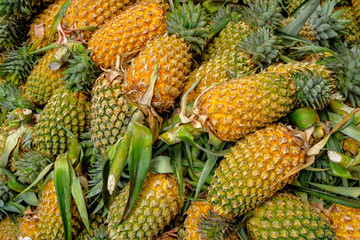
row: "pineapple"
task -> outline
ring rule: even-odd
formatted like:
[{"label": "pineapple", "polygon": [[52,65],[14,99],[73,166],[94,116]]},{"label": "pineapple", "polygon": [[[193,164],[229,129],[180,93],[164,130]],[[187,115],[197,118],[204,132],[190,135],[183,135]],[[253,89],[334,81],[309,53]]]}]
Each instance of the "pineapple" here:
[{"label": "pineapple", "polygon": [[126,220],[121,221],[122,217],[127,201],[129,195],[130,185],[128,184],[115,199],[110,208],[108,214],[107,222],[108,224],[108,231],[110,239],[155,239],[158,235],[180,211],[184,203],[184,199],[180,198],[176,180],[171,176],[164,174],[160,174],[156,175],[150,172],[147,175],[139,196],[134,208]]},{"label": "pineapple", "polygon": [[294,12],[298,7],[306,1],[307,0],[287,0],[288,4],[287,9],[289,13],[290,14]]},{"label": "pineapple", "polygon": [[11,19],[7,20],[3,20],[0,24],[0,49],[1,51],[12,50],[20,46],[25,37],[26,29],[23,25],[22,23],[15,19]]},{"label": "pineapple", "polygon": [[92,89],[91,110],[90,122],[91,126],[91,138],[96,149],[100,149],[102,154],[105,154],[106,150],[120,139],[126,131],[128,125],[130,121],[133,110],[133,107],[129,105],[124,94],[122,83],[124,77],[120,75],[114,78],[111,78],[111,72],[104,72],[96,81]]},{"label": "pineapple", "polygon": [[359,25],[360,21],[359,20],[355,18],[355,13],[352,7],[353,6],[345,6],[347,5],[336,8],[337,11],[344,10],[346,11],[341,15],[340,19],[350,20],[351,22],[347,24],[346,25],[346,29],[345,29],[348,34],[344,35],[345,40],[350,43],[351,42],[355,42],[359,41],[360,37],[359,32],[360,32],[360,28]]},{"label": "pineapple", "polygon": [[[64,229],[61,216],[54,184],[54,180],[50,180],[45,186],[42,193],[38,207],[38,217],[39,217],[37,230],[35,239],[43,240],[41,239],[64,239]],[[79,214],[75,203],[73,201],[72,206],[71,232],[73,237],[77,235],[80,231],[81,227],[81,218]]]},{"label": "pineapple", "polygon": [[88,232],[86,228],[84,228],[84,230],[78,239],[81,240],[95,240],[93,239],[100,240],[110,240],[110,238],[108,236],[106,226],[104,222],[105,222],[105,218],[101,216],[101,212],[94,215],[90,215],[89,217],[90,229],[90,233]]},{"label": "pineapple", "polygon": [[118,55],[122,55],[122,60],[126,61],[132,55],[144,47],[146,42],[166,32],[165,23],[165,12],[161,5],[153,2],[145,2],[143,3],[138,3],[128,8],[110,21],[104,26],[95,32],[92,36],[89,41],[88,49],[93,52],[93,60],[99,64],[102,68],[110,68],[115,65]]},{"label": "pineapple", "polygon": [[152,105],[159,114],[173,107],[175,100],[180,94],[187,75],[189,73],[192,58],[191,49],[195,50],[199,52],[204,48],[205,40],[208,36],[209,28],[207,27],[206,12],[200,5],[195,6],[190,2],[179,7],[169,14],[166,21],[168,32],[148,42],[138,55],[132,62],[127,74],[124,84],[124,89],[127,95],[132,101],[137,102],[142,98],[150,83],[150,78],[157,64],[160,63],[157,79],[155,83],[152,101]]},{"label": "pineapple", "polygon": [[38,63],[31,72],[28,78],[26,83],[23,88],[24,93],[24,97],[32,103],[37,106],[41,106],[46,104],[50,98],[54,93],[54,92],[62,86],[61,79],[64,75],[60,72],[65,68],[58,69],[60,70],[52,71],[48,66],[52,59],[54,55],[58,49],[54,49],[49,51],[42,57]]},{"label": "pineapple", "polygon": [[357,19],[360,19],[360,1],[358,0],[351,0],[351,3],[354,11],[353,11],[355,15],[353,16]]},{"label": "pineapple", "polygon": [[[301,63],[290,63],[271,67],[266,71],[227,81],[212,88],[202,95],[194,105],[194,111],[207,129],[224,141],[234,141],[257,129],[264,127],[290,112],[296,102],[296,95],[301,95],[301,90],[310,89],[317,90],[315,96],[308,102],[320,102],[321,97],[330,95],[328,91],[333,91],[329,86],[333,81],[332,79],[323,77],[322,81],[306,77],[306,69],[314,72],[319,68],[319,78],[324,67],[315,64]],[[298,75],[293,71],[299,71],[304,73],[303,81],[295,81],[291,78]]]},{"label": "pineapple", "polygon": [[81,132],[84,132],[89,124],[90,104],[89,98],[85,92],[71,92],[70,90],[63,88],[59,88],[50,99],[48,103],[40,114],[39,120],[34,128],[33,137],[33,149],[51,158],[67,151],[72,136],[66,131],[68,130],[72,132],[77,138]]},{"label": "pineapple", "polygon": [[20,224],[19,230],[18,233],[18,237],[23,239],[27,237],[31,239],[35,239],[36,235],[35,235],[37,231],[38,221],[39,220],[37,215],[32,215],[34,216],[29,215],[25,215],[22,219],[22,221]]},{"label": "pineapple", "polygon": [[[206,216],[211,209],[211,204],[207,201],[198,201],[192,203],[186,212],[187,216],[184,223],[185,233],[185,240],[199,240],[208,239],[204,236],[202,236],[201,229],[199,225],[200,222],[202,217]],[[239,239],[237,233],[229,235],[224,239],[228,240],[232,240]],[[228,229],[224,229],[225,231]]]},{"label": "pineapple", "polygon": [[336,236],[337,240],[346,240],[350,239],[355,240],[359,240],[360,238],[359,231],[360,233],[360,209],[356,209],[348,207],[343,206],[338,204],[334,204],[331,208],[330,210],[330,214],[331,224],[336,234]]},{"label": "pineapple", "polygon": [[18,231],[19,227],[19,221],[22,219],[18,217],[14,219],[16,220],[16,223],[14,223],[8,216],[0,221],[0,239],[5,240],[17,240]]},{"label": "pineapple", "polygon": [[[39,40],[35,34],[35,27],[38,25],[43,24],[44,30],[43,34],[45,35],[39,44],[39,48],[43,48],[49,44],[49,39],[51,27],[54,21],[56,15],[59,11],[62,6],[66,1],[67,0],[57,0],[52,4],[47,7],[44,11],[35,18],[30,27],[29,36],[31,45],[33,45],[38,44]],[[52,41],[56,41],[56,35],[54,35],[52,39]]]},{"label": "pineapple", "polygon": [[292,182],[297,176],[293,175],[286,179],[281,179],[287,174],[296,167],[304,163],[305,159],[304,143],[302,139],[296,136],[296,133],[280,123],[270,125],[263,129],[248,135],[243,139],[238,141],[236,144],[221,162],[215,173],[209,188],[209,200],[215,213],[222,216],[232,219],[247,212],[257,206],[280,190],[288,183]]},{"label": "pineapple", "polygon": [[317,240],[322,239],[335,240],[336,238],[333,230],[329,222],[328,222],[307,203],[302,201],[300,198],[288,193],[279,193],[254,210],[253,214],[246,224],[247,229],[251,239],[280,239],[278,240],[298,239]]},{"label": "pineapple", "polygon": [[[99,28],[106,24],[113,18],[118,15],[127,8],[127,7],[135,2],[134,0],[115,0],[109,1],[101,0],[97,1],[89,0],[73,0],[67,10],[65,15],[63,19],[63,25],[67,28],[76,29],[87,26]],[[92,32],[86,31],[84,33],[84,37],[87,41],[90,37]]]}]

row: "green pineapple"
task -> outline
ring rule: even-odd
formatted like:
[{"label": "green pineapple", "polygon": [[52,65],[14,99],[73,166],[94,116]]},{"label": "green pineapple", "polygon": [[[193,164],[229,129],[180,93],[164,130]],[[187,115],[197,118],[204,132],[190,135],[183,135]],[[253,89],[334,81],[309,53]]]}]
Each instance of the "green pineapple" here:
[{"label": "green pineapple", "polygon": [[251,239],[280,239],[282,240],[295,239],[318,240],[323,239],[334,240],[336,239],[334,231],[329,222],[322,217],[321,214],[314,210],[308,203],[304,202],[299,198],[289,193],[279,193],[254,210],[253,214],[246,224],[247,229]]},{"label": "green pineapple", "polygon": [[147,175],[139,196],[134,208],[126,220],[121,221],[127,201],[129,195],[130,185],[127,185],[115,199],[110,208],[108,214],[107,222],[108,224],[108,231],[110,239],[155,239],[164,228],[180,211],[184,203],[184,199],[180,198],[176,181],[173,177],[165,174],[159,174],[155,175],[150,172]]},{"label": "green pineapple", "polygon": [[25,37],[25,33],[27,32],[27,29],[23,26],[24,25],[15,19],[11,19],[9,20],[4,20],[0,22],[0,50],[2,51],[6,51],[15,49],[15,48],[20,46]]},{"label": "green pineapple", "polygon": [[107,233],[107,229],[105,223],[105,217],[103,217],[101,212],[98,212],[100,213],[90,215],[89,217],[90,229],[90,233],[88,232],[86,228],[84,228],[84,231],[80,235],[78,239],[81,240],[110,240]]}]

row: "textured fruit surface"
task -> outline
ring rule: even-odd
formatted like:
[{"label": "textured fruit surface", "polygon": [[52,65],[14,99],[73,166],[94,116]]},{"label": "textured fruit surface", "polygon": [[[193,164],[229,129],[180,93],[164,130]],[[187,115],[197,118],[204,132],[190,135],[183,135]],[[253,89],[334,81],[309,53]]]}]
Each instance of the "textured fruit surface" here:
[{"label": "textured fruit surface", "polygon": [[237,143],[225,157],[221,162],[215,173],[209,189],[209,200],[212,205],[214,212],[220,215],[234,217],[245,213],[258,205],[284,187],[288,183],[292,182],[296,175],[283,179],[291,170],[300,165],[305,161],[305,152],[303,149],[303,140],[296,136],[294,132],[282,124],[273,124],[256,132],[248,135]]},{"label": "textured fruit surface", "polygon": [[347,207],[340,205],[336,204],[331,207],[330,217],[331,219],[331,224],[336,234],[337,239],[340,240],[360,240],[360,209],[356,209]]},{"label": "textured fruit surface", "polygon": [[191,59],[190,46],[181,38],[174,35],[169,36],[165,34],[153,40],[148,42],[146,46],[133,61],[129,69],[124,85],[125,92],[135,102],[139,101],[149,86],[151,75],[159,62],[158,76],[155,83],[152,101],[152,104],[159,113],[164,112],[174,105],[174,101],[180,94],[187,75],[190,70]]},{"label": "textured fruit surface", "polygon": [[269,239],[279,239],[283,240],[294,239],[313,240],[328,239],[335,240],[335,234],[329,222],[328,222],[306,202],[304,202],[299,198],[293,195],[286,193],[279,193],[254,210],[254,215],[247,221],[247,228],[251,239],[260,239],[264,240]]},{"label": "textured fruit surface", "polygon": [[[54,180],[50,180],[44,187],[38,208],[38,214],[39,218],[38,225],[38,230],[36,234],[36,239],[46,240],[53,239],[65,239],[64,230],[62,220],[58,203],[55,189]],[[81,225],[81,218],[78,212],[75,202],[73,200],[71,211],[72,216],[71,223],[71,231],[73,237],[80,233]]]},{"label": "textured fruit surface", "polygon": [[123,78],[119,76],[114,79],[110,78],[107,73],[103,73],[96,81],[93,87],[92,91],[90,125],[91,123],[91,137],[95,148],[100,149],[102,153],[105,153],[106,149],[114,144],[122,137],[126,130],[131,117],[131,108],[128,104],[124,93],[122,84]]},{"label": "textured fruit surface", "polygon": [[126,60],[126,55],[138,51],[145,46],[146,42],[166,32],[165,16],[165,12],[160,4],[149,2],[135,4],[128,8],[109,22],[103,27],[95,32],[90,39],[88,48],[93,52],[93,60],[99,64],[102,68],[110,68],[115,65],[118,54],[123,56],[122,60]]},{"label": "textured fruit surface", "polygon": [[31,217],[33,216],[25,216],[22,218],[22,222],[20,224],[18,235],[19,238],[25,238],[27,237],[31,239],[35,239],[37,230],[38,218],[37,216]]},{"label": "textured fruit surface", "polygon": [[[35,31],[35,26],[42,24],[43,24],[43,32],[44,36],[40,43],[39,48],[43,48],[49,44],[49,39],[51,27],[54,21],[56,15],[59,11],[62,6],[66,1],[67,0],[57,0],[56,2],[50,5],[40,14],[35,19],[32,24],[31,24],[29,33],[30,37],[30,42],[32,45],[36,43],[37,43],[38,39],[36,38]],[[52,38],[52,42],[56,41],[57,37],[56,33]]]},{"label": "textured fruit surface", "polygon": [[105,218],[102,217],[100,212],[95,215],[90,215],[89,217],[90,231],[89,233],[85,227],[83,233],[79,236],[78,240],[108,240],[111,238],[108,238],[106,226],[104,222],[105,222]]},{"label": "textured fruit surface", "polygon": [[212,88],[205,93],[199,100],[195,110],[200,119],[204,122],[206,128],[211,131],[221,139],[227,141],[235,141],[247,134],[278,120],[292,109],[295,100],[294,95],[296,88],[294,84],[288,79],[277,74],[261,73],[227,81]]},{"label": "textured fruit surface", "polygon": [[[200,222],[202,217],[207,215],[207,214],[211,209],[211,204],[207,201],[196,201],[198,202],[193,202],[187,210],[186,212],[187,216],[184,223],[185,233],[185,240],[204,240],[207,238],[202,236],[201,231],[201,230],[198,226],[199,222]],[[236,233],[229,236],[224,239],[226,240],[232,240],[239,239]]]},{"label": "textured fruit surface", "polygon": [[35,125],[33,135],[33,146],[35,150],[49,157],[53,157],[66,151],[67,147],[71,140],[71,136],[63,127],[72,132],[77,138],[80,133],[85,131],[86,127],[89,125],[90,105],[88,98],[84,93],[80,92],[71,93],[68,89],[60,88],[54,94],[49,101],[40,115],[38,123]]},{"label": "textured fruit surface", "polygon": [[[67,10],[63,20],[64,24],[69,27],[73,29],[77,29],[81,27],[88,26],[99,28],[105,24],[124,10],[131,4],[136,1],[126,0],[109,0],[111,1],[99,0],[96,1],[92,0],[73,0]],[[87,40],[90,37],[92,32],[88,31],[84,31],[84,35]]]},{"label": "textured fruit surface", "polygon": [[324,65],[321,65],[317,64],[314,62],[289,62],[291,63],[284,64],[282,63],[270,66],[264,71],[270,73],[285,74],[286,77],[290,77],[290,74],[294,71],[303,71],[310,70],[310,71],[319,73],[322,77],[327,78],[331,76],[332,73],[329,69],[328,71]]},{"label": "textured fruit surface", "polygon": [[56,90],[62,86],[60,78],[61,79],[64,75],[60,73],[65,69],[62,68],[53,72],[48,66],[54,55],[58,49],[54,49],[49,51],[42,57],[38,63],[34,68],[28,78],[23,90],[25,98],[35,105],[45,105]]},{"label": "textured fruit surface", "polygon": [[182,207],[184,199],[180,199],[179,193],[175,179],[169,175],[161,174],[155,175],[149,172],[142,187],[139,197],[134,208],[127,219],[120,223],[127,201],[130,189],[130,185],[127,185],[115,199],[109,210],[107,221],[109,236],[112,239],[154,239],[174,217],[178,214]]},{"label": "textured fruit surface", "polygon": [[17,240],[17,235],[19,227],[19,223],[21,222],[21,218],[15,218],[16,222],[15,224],[8,216],[0,221],[0,239],[5,240]]},{"label": "textured fruit surface", "polygon": [[356,15],[352,6],[342,6],[336,9],[336,11],[345,9],[345,11],[340,18],[343,19],[350,20],[351,22],[346,25],[346,31],[350,34],[344,35],[345,40],[348,42],[355,42],[359,40],[360,38],[360,33],[359,35],[360,30],[359,23],[360,21],[354,16]]}]

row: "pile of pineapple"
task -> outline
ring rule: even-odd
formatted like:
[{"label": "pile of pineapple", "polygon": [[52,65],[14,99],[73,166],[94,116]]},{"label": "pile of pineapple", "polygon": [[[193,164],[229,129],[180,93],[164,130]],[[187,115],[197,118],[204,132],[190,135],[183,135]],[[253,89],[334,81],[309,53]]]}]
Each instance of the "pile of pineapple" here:
[{"label": "pile of pineapple", "polygon": [[360,239],[360,109],[360,0],[234,0],[230,1],[128,0],[0,0],[0,157],[0,239],[97,239],[310,239]]}]

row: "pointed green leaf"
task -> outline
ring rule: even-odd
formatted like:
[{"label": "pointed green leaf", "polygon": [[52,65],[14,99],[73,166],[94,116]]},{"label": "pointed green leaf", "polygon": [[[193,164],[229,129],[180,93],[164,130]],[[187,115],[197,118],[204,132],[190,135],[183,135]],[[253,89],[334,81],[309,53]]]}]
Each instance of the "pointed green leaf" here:
[{"label": "pointed green leaf", "polygon": [[107,159],[104,164],[102,172],[102,197],[104,201],[104,204],[107,209],[109,209],[112,202],[114,198],[114,195],[111,195],[108,189],[108,181],[110,169],[110,161]]},{"label": "pointed green leaf", "polygon": [[54,172],[55,172],[54,180],[57,198],[58,203],[61,215],[65,233],[65,240],[71,240],[71,219],[72,215],[71,210],[71,187],[68,159],[66,154],[62,154],[56,159],[55,164],[55,168]]},{"label": "pointed green leaf", "polygon": [[59,24],[67,9],[70,5],[71,0],[67,0],[69,1],[65,2],[56,15],[52,24],[51,29],[50,27],[49,39],[48,44],[50,44],[53,36],[55,33],[57,29],[58,25]]},{"label": "pointed green leaf", "polygon": [[38,199],[35,193],[33,192],[25,192],[19,196],[28,204],[32,206],[37,206],[39,203]]},{"label": "pointed green leaf", "polygon": [[130,146],[130,150],[128,159],[130,176],[130,191],[128,200],[122,218],[123,221],[128,217],[134,206],[140,193],[142,186],[149,168],[152,152],[152,135],[150,129],[146,127],[139,123],[134,122],[133,129]]},{"label": "pointed green leaf", "polygon": [[181,200],[185,194],[184,193],[183,177],[182,164],[182,157],[181,144],[178,144],[176,145],[169,149],[170,153],[170,159],[173,166],[174,171],[173,169],[174,174],[178,187],[179,194]]},{"label": "pointed green leaf", "polygon": [[319,184],[310,182],[308,182],[309,184],[324,190],[335,193],[341,195],[355,198],[359,198],[360,194],[360,187],[343,187],[327,185],[323,184]]}]

